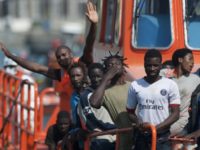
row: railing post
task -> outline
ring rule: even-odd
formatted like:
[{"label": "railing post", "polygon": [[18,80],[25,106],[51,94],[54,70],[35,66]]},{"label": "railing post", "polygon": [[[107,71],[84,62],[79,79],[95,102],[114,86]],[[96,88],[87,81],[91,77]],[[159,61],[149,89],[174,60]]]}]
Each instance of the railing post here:
[{"label": "railing post", "polygon": [[22,88],[20,96],[20,117],[21,115],[20,120],[20,127],[21,131],[19,132],[21,132],[20,139],[20,149],[23,150],[27,150],[27,139],[25,130],[24,115],[24,105],[23,107],[24,103],[24,83],[21,88]]},{"label": "railing post", "polygon": [[157,137],[157,133],[156,128],[154,125],[148,124],[144,126],[144,128],[149,129],[151,130],[152,136],[151,150],[156,150]]}]

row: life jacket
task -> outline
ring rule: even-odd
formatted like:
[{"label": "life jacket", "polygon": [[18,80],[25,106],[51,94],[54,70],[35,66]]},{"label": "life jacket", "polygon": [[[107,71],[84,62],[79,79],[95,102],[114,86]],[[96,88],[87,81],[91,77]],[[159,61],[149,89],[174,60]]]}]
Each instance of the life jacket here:
[{"label": "life jacket", "polygon": [[[60,108],[61,110],[65,110],[70,112],[71,108],[70,107],[70,98],[72,94],[73,90],[73,86],[71,84],[70,78],[68,72],[64,70],[61,70],[61,81],[59,82],[60,81],[55,81],[54,83],[55,91],[59,93],[60,99]],[[74,58],[73,60],[74,62],[78,62],[78,58]]]}]

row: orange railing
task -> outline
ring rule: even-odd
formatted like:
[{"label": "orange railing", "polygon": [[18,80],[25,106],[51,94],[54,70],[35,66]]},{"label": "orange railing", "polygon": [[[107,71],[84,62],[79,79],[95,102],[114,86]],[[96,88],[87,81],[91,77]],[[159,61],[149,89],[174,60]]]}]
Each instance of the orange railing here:
[{"label": "orange railing", "polygon": [[32,149],[36,149],[37,144],[36,140],[40,139],[40,134],[42,130],[42,125],[41,123],[43,118],[41,113],[42,107],[41,102],[38,96],[38,89],[37,84],[28,82],[21,79],[15,76],[10,75],[5,73],[4,71],[0,70],[0,127],[1,131],[0,136],[0,148],[4,149],[6,148],[11,149],[12,147],[17,148],[23,150]]},{"label": "orange railing", "polygon": [[[188,139],[183,137],[179,137],[173,136],[175,137],[169,137],[170,142],[171,140],[172,146],[172,150],[177,150],[181,149],[186,150],[190,150],[191,149],[190,146],[195,146],[196,142],[196,140],[194,139]],[[181,147],[183,148],[178,147],[180,146],[181,143],[183,145]],[[194,149],[193,147],[192,149]]]},{"label": "orange railing", "polygon": [[[116,135],[117,139],[116,140],[115,150],[118,150],[119,149],[120,137],[119,139],[120,135],[119,137],[120,134],[129,132],[133,130],[134,127],[135,129],[134,125],[132,129],[132,127],[128,128],[117,129],[109,130],[110,131],[97,132],[90,134],[86,140],[85,139],[84,146],[84,150],[90,150],[90,143],[91,139],[98,136],[112,134],[112,135]],[[156,150],[156,139],[157,135],[155,126],[149,124],[144,127],[147,130],[151,130],[152,134],[152,137],[151,150]]]}]

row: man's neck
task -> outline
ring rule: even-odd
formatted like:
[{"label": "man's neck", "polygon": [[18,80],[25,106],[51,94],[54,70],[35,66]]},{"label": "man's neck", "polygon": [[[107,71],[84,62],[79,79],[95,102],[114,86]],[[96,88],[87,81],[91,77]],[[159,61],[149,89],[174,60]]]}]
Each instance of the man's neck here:
[{"label": "man's neck", "polygon": [[125,78],[125,77],[122,73],[122,75],[114,77],[111,82],[111,86],[118,85],[122,85],[126,83]]},{"label": "man's neck", "polygon": [[79,94],[83,91],[84,88],[82,88],[84,87],[80,88],[74,90]]},{"label": "man's neck", "polygon": [[159,80],[160,78],[161,80],[161,76],[151,77],[146,76],[146,77],[143,78],[147,81],[147,82],[151,84]]},{"label": "man's neck", "polygon": [[174,76],[175,78],[179,78],[184,75],[185,76],[189,76],[190,73],[184,73],[180,66],[179,66],[175,68],[174,71]]}]

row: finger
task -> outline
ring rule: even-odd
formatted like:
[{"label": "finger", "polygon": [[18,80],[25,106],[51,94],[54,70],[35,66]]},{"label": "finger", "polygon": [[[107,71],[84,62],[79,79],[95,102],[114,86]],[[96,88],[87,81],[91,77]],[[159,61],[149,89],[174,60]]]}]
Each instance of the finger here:
[{"label": "finger", "polygon": [[96,10],[96,5],[94,5],[94,9],[96,12],[97,8]]},{"label": "finger", "polygon": [[91,11],[90,10],[90,4],[89,3],[91,2],[88,2],[87,5],[87,12]]},{"label": "finger", "polygon": [[93,10],[93,6],[92,2],[89,2],[89,8],[91,12]]},{"label": "finger", "polygon": [[91,4],[91,7],[92,11],[95,11],[95,6],[92,2]]}]

